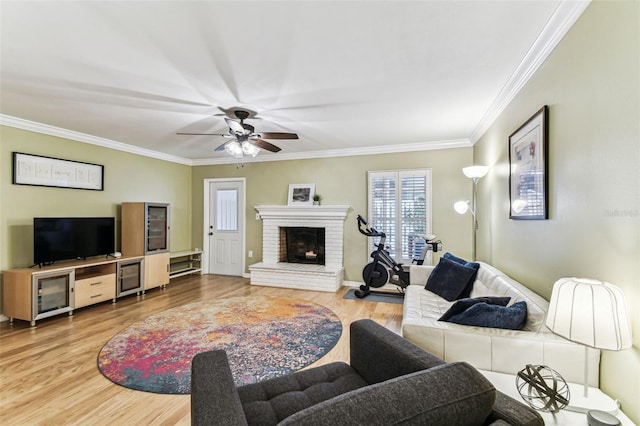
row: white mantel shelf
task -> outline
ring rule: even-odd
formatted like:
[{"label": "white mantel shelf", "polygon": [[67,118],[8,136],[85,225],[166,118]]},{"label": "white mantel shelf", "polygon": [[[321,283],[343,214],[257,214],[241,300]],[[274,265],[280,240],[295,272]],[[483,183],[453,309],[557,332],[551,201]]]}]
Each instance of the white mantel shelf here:
[{"label": "white mantel shelf", "polygon": [[345,219],[350,206],[344,205],[296,206],[272,205],[259,205],[254,207],[258,212],[261,218],[280,219],[287,219],[301,217],[318,220],[327,219]]}]

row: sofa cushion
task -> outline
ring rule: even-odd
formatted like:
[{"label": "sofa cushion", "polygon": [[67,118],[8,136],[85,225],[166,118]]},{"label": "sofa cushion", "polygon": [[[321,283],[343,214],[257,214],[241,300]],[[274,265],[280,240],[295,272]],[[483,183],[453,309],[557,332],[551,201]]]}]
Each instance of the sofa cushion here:
[{"label": "sofa cushion", "polygon": [[487,297],[471,298],[466,298],[457,300],[449,309],[446,313],[439,318],[440,321],[445,321],[453,316],[458,314],[466,310],[477,303],[484,303],[503,306],[506,306],[509,302],[511,298],[509,297],[497,297],[485,296]]},{"label": "sofa cushion", "polygon": [[477,272],[474,268],[468,267],[456,262],[443,257],[432,271],[426,283],[425,289],[430,291],[440,296],[449,302],[457,299],[465,292],[470,283],[472,284]]},{"label": "sofa cushion", "polygon": [[365,387],[339,396],[299,412],[284,420],[280,425],[304,425],[308,426],[339,425],[482,425],[491,412],[496,398],[495,387],[476,370],[467,363],[449,363]]},{"label": "sofa cushion", "polygon": [[492,305],[487,303],[477,303],[460,313],[452,316],[446,321],[464,325],[519,330],[524,326],[527,316],[527,306],[526,302],[522,301],[509,306]]},{"label": "sofa cushion", "polygon": [[369,385],[351,366],[342,362],[336,362],[265,381],[238,387],[238,393],[248,424],[274,425],[292,414],[323,401],[364,386]]}]

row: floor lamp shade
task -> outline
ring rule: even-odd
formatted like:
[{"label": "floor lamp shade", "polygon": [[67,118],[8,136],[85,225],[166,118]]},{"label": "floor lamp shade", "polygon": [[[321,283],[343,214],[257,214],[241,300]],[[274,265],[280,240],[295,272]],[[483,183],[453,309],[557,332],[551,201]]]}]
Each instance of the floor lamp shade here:
[{"label": "floor lamp shade", "polygon": [[625,306],[623,293],[619,288],[611,284],[595,280],[579,278],[562,278],[554,284],[552,292],[548,314],[546,320],[546,325],[552,332],[569,340],[589,347],[607,350],[620,350],[632,347],[631,332]]}]

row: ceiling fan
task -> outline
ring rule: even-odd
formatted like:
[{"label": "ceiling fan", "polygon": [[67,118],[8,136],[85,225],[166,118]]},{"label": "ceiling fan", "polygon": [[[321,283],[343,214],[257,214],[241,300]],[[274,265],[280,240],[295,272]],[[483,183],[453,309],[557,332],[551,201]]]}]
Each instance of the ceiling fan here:
[{"label": "ceiling fan", "polygon": [[241,157],[244,155],[256,156],[261,148],[271,152],[277,152],[282,149],[263,139],[289,140],[298,139],[298,135],[294,133],[276,132],[255,132],[254,126],[244,123],[244,120],[250,116],[248,111],[238,109],[234,111],[234,115],[240,120],[239,122],[226,117],[224,118],[229,128],[229,132],[224,134],[214,133],[192,133],[178,132],[177,135],[206,135],[221,136],[230,139],[216,148],[215,151],[220,151],[224,150],[235,157]]}]

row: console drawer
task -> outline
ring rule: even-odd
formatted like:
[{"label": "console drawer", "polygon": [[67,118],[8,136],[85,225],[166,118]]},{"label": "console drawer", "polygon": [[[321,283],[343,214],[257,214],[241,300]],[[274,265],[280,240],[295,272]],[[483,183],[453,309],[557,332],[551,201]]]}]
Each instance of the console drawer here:
[{"label": "console drawer", "polygon": [[114,299],[116,294],[116,274],[114,273],[77,280],[75,282],[75,308],[78,308],[111,299]]}]

